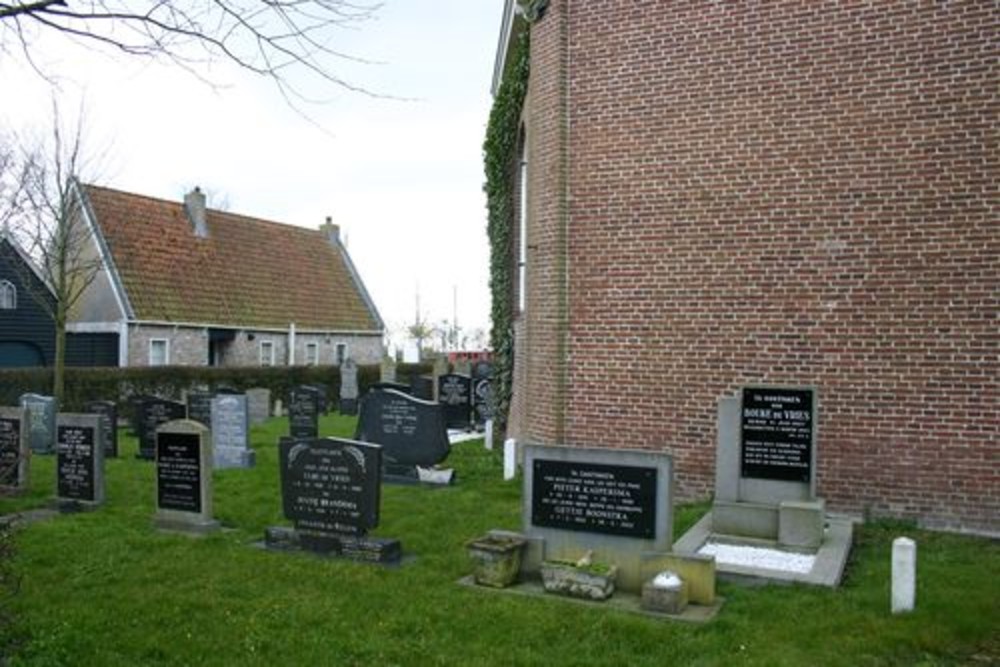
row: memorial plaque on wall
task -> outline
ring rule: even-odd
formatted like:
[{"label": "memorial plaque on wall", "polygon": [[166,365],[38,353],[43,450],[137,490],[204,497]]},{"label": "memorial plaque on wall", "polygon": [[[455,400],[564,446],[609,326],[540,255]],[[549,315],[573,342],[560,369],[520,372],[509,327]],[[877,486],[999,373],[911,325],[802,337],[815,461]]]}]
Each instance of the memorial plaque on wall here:
[{"label": "memorial plaque on wall", "polygon": [[813,389],[789,388],[762,388],[743,388],[741,411],[741,473],[743,477],[788,481],[809,482],[811,476],[814,424],[814,393]]},{"label": "memorial plaque on wall", "polygon": [[117,411],[116,404],[110,401],[91,401],[84,404],[83,411],[87,413],[100,415],[105,449],[105,458],[114,458],[118,456],[117,419]]},{"label": "memorial plaque on wall", "polygon": [[559,529],[652,539],[655,535],[656,517],[657,468],[541,459],[534,459],[533,466],[531,521],[533,525]]},{"label": "memorial plaque on wall", "polygon": [[197,433],[160,432],[156,438],[156,452],[157,496],[158,508],[185,512],[198,513],[202,512],[201,499],[200,437]]},{"label": "memorial plaque on wall", "polygon": [[95,454],[95,428],[73,425],[58,425],[57,430],[56,452],[57,458],[57,494],[58,498],[93,502],[97,500],[96,493],[95,476],[97,461]]},{"label": "memorial plaque on wall", "polygon": [[11,487],[19,486],[23,480],[19,480],[22,458],[22,438],[21,433],[22,423],[21,419],[12,417],[0,417],[0,486]]},{"label": "memorial plaque on wall", "polygon": [[156,429],[167,422],[179,419],[184,419],[186,415],[186,406],[182,403],[154,397],[147,397],[138,406],[139,417],[138,428],[139,447],[138,458],[147,459],[155,459],[156,449]]},{"label": "memorial plaque on wall", "polygon": [[288,409],[290,436],[294,438],[314,438],[318,436],[318,423],[320,395],[317,389],[309,386],[299,386],[293,388],[290,392]]},{"label": "memorial plaque on wall", "polygon": [[381,476],[381,446],[341,438],[306,439],[281,438],[279,448],[283,509],[286,517],[294,521],[297,529],[305,529],[322,533],[361,535],[378,525]]}]

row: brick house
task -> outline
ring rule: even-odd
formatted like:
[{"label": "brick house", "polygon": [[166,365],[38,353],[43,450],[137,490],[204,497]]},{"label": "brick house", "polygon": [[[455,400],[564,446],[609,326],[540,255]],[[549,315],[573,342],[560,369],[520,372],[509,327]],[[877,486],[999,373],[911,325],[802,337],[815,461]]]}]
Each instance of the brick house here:
[{"label": "brick house", "polygon": [[77,194],[84,199],[84,213],[102,259],[102,269],[71,315],[70,331],[117,336],[120,365],[250,366],[336,364],[348,356],[361,364],[378,362],[382,358],[384,325],[339,236],[339,228],[328,220],[316,231],[206,208],[205,197],[197,187],[180,203],[89,185],[77,184]]},{"label": "brick house", "polygon": [[660,449],[674,454],[680,498],[706,498],[713,487],[717,400],[748,384],[814,385],[820,400],[818,490],[834,511],[917,519],[927,527],[1000,533],[1000,321],[1000,146],[1000,19],[996,3],[653,2],[556,0],[528,3],[532,20],[508,0],[496,62],[494,92],[506,74],[516,40],[530,33],[530,77],[522,117],[517,227],[511,262],[524,265],[516,286],[514,391],[509,430],[520,441]]}]

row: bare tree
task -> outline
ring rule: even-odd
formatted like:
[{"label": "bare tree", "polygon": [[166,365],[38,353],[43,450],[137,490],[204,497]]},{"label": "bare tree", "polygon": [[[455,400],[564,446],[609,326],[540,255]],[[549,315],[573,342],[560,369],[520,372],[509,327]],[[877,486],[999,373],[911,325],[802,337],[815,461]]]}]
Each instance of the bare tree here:
[{"label": "bare tree", "polygon": [[381,4],[347,0],[187,0],[176,2],[163,0],[49,0],[0,2],[0,52],[12,53],[18,51],[43,75],[34,48],[40,34],[58,33],[81,44],[133,56],[172,61],[204,79],[209,64],[225,60],[253,73],[273,80],[287,101],[306,100],[293,83],[293,73],[307,73],[331,85],[370,95],[368,91],[338,76],[335,71],[346,61],[366,62],[335,49],[332,44],[339,30],[350,29],[371,19]]},{"label": "bare tree", "polygon": [[[55,328],[55,357],[53,361],[53,395],[61,401],[63,397],[66,347],[66,326],[72,310],[102,267],[101,258],[84,215],[83,195],[78,177],[85,168],[82,141],[82,118],[68,135],[62,126],[58,112],[54,104],[52,131],[47,140],[33,141],[20,139],[16,173],[18,180],[17,203],[7,227],[31,259],[50,292],[32,291],[31,297],[52,317]],[[34,284],[26,275],[25,285]]]}]

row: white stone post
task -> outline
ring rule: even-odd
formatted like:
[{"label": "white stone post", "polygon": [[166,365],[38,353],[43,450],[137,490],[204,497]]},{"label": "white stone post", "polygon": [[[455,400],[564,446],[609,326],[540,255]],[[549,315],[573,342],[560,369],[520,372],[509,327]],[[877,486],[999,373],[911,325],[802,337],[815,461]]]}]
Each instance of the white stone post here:
[{"label": "white stone post", "polygon": [[916,544],[912,539],[901,537],[894,540],[892,546],[892,573],[891,609],[893,614],[907,613],[913,611],[915,604],[916,566]]},{"label": "white stone post", "polygon": [[484,443],[487,450],[493,450],[493,419],[488,419],[485,423],[485,438]]},{"label": "white stone post", "polygon": [[504,480],[512,480],[516,475],[516,442],[512,437],[504,441]]}]

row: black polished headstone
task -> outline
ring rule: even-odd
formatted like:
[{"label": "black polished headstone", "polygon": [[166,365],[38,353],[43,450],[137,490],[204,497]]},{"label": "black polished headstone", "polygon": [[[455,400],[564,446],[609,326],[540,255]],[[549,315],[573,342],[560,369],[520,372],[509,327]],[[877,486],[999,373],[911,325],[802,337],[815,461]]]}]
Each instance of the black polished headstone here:
[{"label": "black polished headstone", "polygon": [[27,409],[27,430],[28,446],[33,452],[41,454],[50,454],[54,452],[55,440],[56,418],[58,407],[55,397],[29,393],[20,397],[21,405]]},{"label": "black polished headstone", "polygon": [[96,415],[87,417],[66,417],[73,423],[59,423],[57,427],[56,453],[57,483],[57,496],[59,500],[80,501],[87,503],[98,503],[103,501],[103,454],[101,417]]},{"label": "black polished headstone", "polygon": [[105,450],[104,454],[105,458],[116,458],[118,455],[118,449],[117,408],[115,403],[110,401],[90,401],[84,404],[83,409],[84,413],[96,414],[100,415],[102,428],[104,434],[103,438],[105,446]]},{"label": "black polished headstone", "polygon": [[289,395],[288,411],[289,419],[289,435],[294,438],[314,438],[318,436],[318,420],[320,408],[320,398],[318,389],[308,385],[300,385],[292,388]]},{"label": "black polished headstone", "polygon": [[451,451],[441,405],[423,400],[392,390],[374,390],[368,392],[362,400],[359,420],[355,436],[356,440],[383,445],[384,471],[390,475],[397,475],[417,479],[416,466],[429,468],[445,460]]},{"label": "black polished headstone", "polygon": [[27,452],[22,450],[23,443],[22,434],[23,422],[21,417],[24,413],[22,409],[0,407],[5,414],[0,415],[0,485],[6,489],[22,488],[27,481],[24,474],[27,456]]},{"label": "black polished headstone", "polygon": [[329,385],[322,383],[313,383],[306,385],[313,388],[317,391],[318,399],[318,407],[320,414],[328,414],[330,410]]},{"label": "black polished headstone", "polygon": [[472,380],[470,376],[454,373],[450,373],[439,376],[438,381],[438,401],[441,405],[444,413],[446,427],[457,429],[467,429],[470,425],[472,406]]},{"label": "black polished headstone", "polygon": [[186,397],[187,414],[187,418],[200,423],[207,427],[211,427],[211,405],[214,394],[207,392],[189,392]]},{"label": "black polished headstone", "polygon": [[375,390],[386,390],[390,389],[407,394],[412,394],[412,390],[411,386],[398,382],[380,381],[369,386],[368,391]]},{"label": "black polished headstone", "polygon": [[416,398],[423,400],[432,401],[434,398],[434,378],[431,376],[412,376],[410,382],[411,391],[409,393]]},{"label": "black polished headstone", "polygon": [[473,409],[474,419],[477,425],[482,426],[485,422],[493,417],[494,405],[493,380],[488,377],[474,380],[473,401]]},{"label": "black polished headstone", "polygon": [[156,455],[156,431],[159,426],[170,421],[184,419],[187,411],[185,404],[170,400],[146,396],[140,401],[138,407],[139,419],[137,425],[137,433],[139,441],[139,451],[136,458],[154,460]]},{"label": "black polished headstone", "polygon": [[800,482],[809,482],[811,477],[814,417],[813,413],[814,395],[812,389],[753,387],[743,388],[741,412],[741,473],[743,477]]}]

